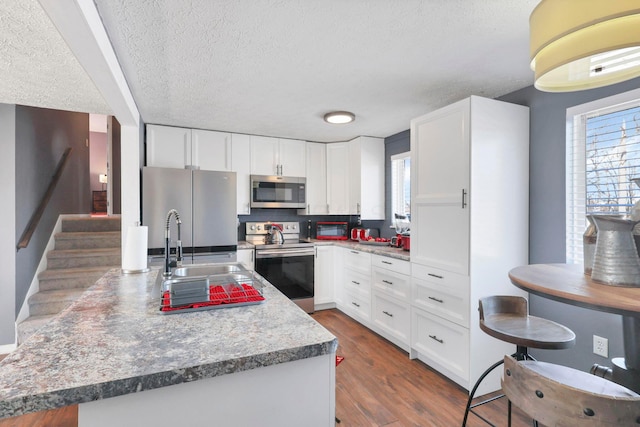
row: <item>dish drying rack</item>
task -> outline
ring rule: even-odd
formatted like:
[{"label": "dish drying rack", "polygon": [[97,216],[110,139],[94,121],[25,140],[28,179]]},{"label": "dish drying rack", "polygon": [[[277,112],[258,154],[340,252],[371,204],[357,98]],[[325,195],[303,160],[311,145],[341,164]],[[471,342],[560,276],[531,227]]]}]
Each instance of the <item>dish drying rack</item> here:
[{"label": "dish drying rack", "polygon": [[243,306],[254,305],[263,303],[265,299],[263,294],[264,286],[260,281],[255,279],[254,272],[248,271],[239,274],[223,274],[204,276],[183,277],[166,280],[163,284],[159,309],[162,314],[172,314]]}]

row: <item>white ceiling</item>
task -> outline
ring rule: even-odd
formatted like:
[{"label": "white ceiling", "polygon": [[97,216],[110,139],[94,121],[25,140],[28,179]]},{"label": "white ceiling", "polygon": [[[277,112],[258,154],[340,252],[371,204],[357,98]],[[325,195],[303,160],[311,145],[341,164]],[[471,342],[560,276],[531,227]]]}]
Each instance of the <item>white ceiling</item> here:
[{"label": "white ceiling", "polygon": [[[528,17],[539,0],[326,0],[317,2],[298,0],[94,0],[144,122],[328,142],[349,139],[359,135],[386,137],[409,128],[409,119],[473,94],[493,98],[533,84],[528,55]],[[112,112],[35,0],[3,0],[0,5],[0,102],[105,114]],[[338,109],[356,113],[356,122],[346,125],[328,125],[321,120],[325,112]]]}]

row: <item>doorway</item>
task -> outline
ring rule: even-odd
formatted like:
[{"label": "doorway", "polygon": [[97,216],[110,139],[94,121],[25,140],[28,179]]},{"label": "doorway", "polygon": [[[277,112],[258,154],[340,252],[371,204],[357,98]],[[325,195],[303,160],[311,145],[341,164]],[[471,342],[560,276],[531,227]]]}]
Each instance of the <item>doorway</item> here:
[{"label": "doorway", "polygon": [[115,117],[98,114],[89,114],[90,130],[89,144],[90,150],[90,183],[92,204],[91,209],[91,214],[96,216],[117,214],[121,213],[120,192],[120,126]]}]

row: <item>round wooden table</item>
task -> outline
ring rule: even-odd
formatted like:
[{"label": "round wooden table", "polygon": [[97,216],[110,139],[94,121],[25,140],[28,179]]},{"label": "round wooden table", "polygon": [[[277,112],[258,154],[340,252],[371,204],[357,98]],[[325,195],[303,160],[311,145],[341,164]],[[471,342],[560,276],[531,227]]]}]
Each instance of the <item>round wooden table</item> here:
[{"label": "round wooden table", "polygon": [[512,269],[509,273],[509,278],[514,285],[532,294],[576,306],[622,315],[623,324],[624,358],[613,358],[613,380],[635,391],[640,393],[640,287],[623,287],[607,285],[592,281],[590,276],[584,274],[582,265],[558,264],[533,264]]}]

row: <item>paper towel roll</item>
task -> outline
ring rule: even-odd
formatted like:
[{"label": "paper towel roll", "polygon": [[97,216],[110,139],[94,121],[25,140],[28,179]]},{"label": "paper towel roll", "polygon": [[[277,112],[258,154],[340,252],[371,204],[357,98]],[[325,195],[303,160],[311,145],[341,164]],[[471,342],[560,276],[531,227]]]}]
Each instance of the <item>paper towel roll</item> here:
[{"label": "paper towel roll", "polygon": [[129,226],[128,229],[125,248],[122,263],[122,269],[123,273],[139,273],[149,271],[147,267],[148,226]]}]

